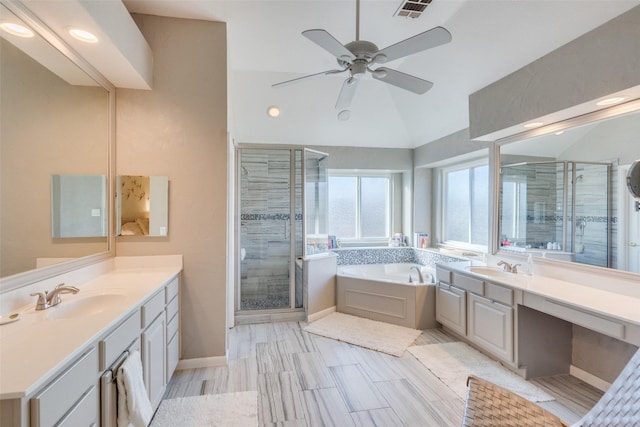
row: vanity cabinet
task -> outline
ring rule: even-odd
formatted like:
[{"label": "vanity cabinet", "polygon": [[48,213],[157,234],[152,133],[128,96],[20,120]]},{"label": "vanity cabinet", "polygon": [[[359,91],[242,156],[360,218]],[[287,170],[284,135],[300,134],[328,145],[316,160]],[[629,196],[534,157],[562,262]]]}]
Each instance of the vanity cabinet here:
[{"label": "vanity cabinet", "polygon": [[[175,277],[142,304],[130,312],[125,319],[112,327],[84,349],[81,355],[55,376],[55,378],[28,398],[29,422],[24,418],[6,425],[29,425],[33,427],[56,426],[95,426],[110,427],[116,425],[116,388],[105,388],[104,378],[126,355],[125,351],[140,350],[143,369],[143,378],[153,408],[157,408],[162,398],[168,382],[176,368],[179,357],[179,278]],[[111,385],[115,386],[115,376]],[[2,416],[0,420],[8,419]],[[5,425],[3,420],[0,424]]]},{"label": "vanity cabinet", "polygon": [[514,301],[514,291],[509,288],[472,276],[449,271],[441,267],[437,269],[438,287],[436,294],[436,320],[441,323],[444,327],[462,338],[466,341],[508,363],[514,364],[514,327],[515,311],[513,307]]}]

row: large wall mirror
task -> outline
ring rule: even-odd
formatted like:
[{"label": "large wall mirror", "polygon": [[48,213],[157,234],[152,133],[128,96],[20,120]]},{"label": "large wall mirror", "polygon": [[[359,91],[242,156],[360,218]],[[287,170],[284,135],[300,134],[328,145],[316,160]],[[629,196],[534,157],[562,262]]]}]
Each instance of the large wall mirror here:
[{"label": "large wall mirror", "polygon": [[640,216],[636,202],[627,189],[626,178],[629,168],[640,156],[640,111],[632,111],[528,139],[500,145],[500,184],[498,219],[498,252],[532,253],[536,256],[570,262],[640,273]]},{"label": "large wall mirror", "polygon": [[[0,31],[0,84],[1,88],[0,167],[0,278],[20,276],[25,284],[37,277],[42,278],[61,270],[65,267],[37,269],[63,260],[69,269],[76,265],[75,261],[99,254],[108,254],[110,250],[110,235],[105,228],[110,209],[106,187],[110,177],[111,124],[112,96],[107,81],[100,84],[80,67],[51,44],[55,39],[27,10],[9,2],[8,8],[0,3],[0,20],[3,25]],[[96,176],[102,193],[98,195],[86,193],[66,196],[81,201],[90,197],[92,201],[84,207],[80,217],[98,221],[103,231],[84,238],[75,235],[59,236],[55,223],[69,223],[69,218],[52,219],[52,211],[65,212],[59,205],[63,199],[55,196],[54,188],[57,177]],[[2,280],[3,289],[11,281]],[[65,191],[75,186],[63,185]],[[35,276],[24,273],[39,271]],[[83,224],[71,224],[78,229]]]}]

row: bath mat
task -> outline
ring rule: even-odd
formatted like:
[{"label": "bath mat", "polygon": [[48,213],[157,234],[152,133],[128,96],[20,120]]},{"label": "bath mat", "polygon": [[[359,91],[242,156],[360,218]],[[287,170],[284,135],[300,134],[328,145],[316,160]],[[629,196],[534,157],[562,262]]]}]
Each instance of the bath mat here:
[{"label": "bath mat", "polygon": [[401,357],[408,346],[412,344],[422,331],[409,328],[336,312],[308,325],[304,330],[310,333],[334,339],[395,356]]},{"label": "bath mat", "polygon": [[536,402],[550,401],[555,399],[543,390],[502,366],[463,342],[453,342],[451,343],[433,344],[409,347],[408,351],[414,355],[419,361],[439,378],[461,398],[465,400],[467,393],[466,379],[470,374],[480,377],[512,391],[521,396],[531,401]]},{"label": "bath mat", "polygon": [[151,427],[173,427],[178,426],[182,427],[211,426],[238,427],[254,427],[258,425],[257,406],[257,391],[205,395],[163,400],[160,405],[151,423]]}]

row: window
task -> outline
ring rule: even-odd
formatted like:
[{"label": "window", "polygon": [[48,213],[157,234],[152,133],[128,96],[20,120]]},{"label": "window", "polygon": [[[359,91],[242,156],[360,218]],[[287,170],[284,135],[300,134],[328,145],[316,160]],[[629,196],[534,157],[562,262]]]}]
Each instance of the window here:
[{"label": "window", "polygon": [[443,169],[443,234],[445,243],[461,246],[481,246],[486,247],[488,243],[489,185],[488,164],[474,164],[460,165],[454,168]]},{"label": "window", "polygon": [[363,175],[330,173],[329,182],[329,227],[330,233],[344,240],[375,240],[388,239],[390,235],[391,205],[391,179],[389,175]]}]

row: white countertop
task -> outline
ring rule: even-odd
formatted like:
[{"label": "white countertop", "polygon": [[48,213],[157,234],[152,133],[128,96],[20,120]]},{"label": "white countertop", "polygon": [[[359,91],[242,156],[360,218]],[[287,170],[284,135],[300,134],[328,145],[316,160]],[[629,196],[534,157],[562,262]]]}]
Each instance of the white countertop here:
[{"label": "white countertop", "polygon": [[[123,320],[163,286],[179,274],[182,269],[181,265],[168,267],[119,268],[93,278],[81,284],[69,282],[81,290],[77,295],[63,294],[61,305],[38,311],[34,311],[35,303],[15,311],[20,313],[21,320],[0,326],[0,399],[15,399],[31,394],[46,382],[50,380],[52,375],[82,353],[86,346],[94,342],[110,328]],[[75,300],[98,294],[119,294],[116,304],[111,304],[103,310],[85,316],[68,319],[54,319],[55,310]]]},{"label": "white countertop", "polygon": [[481,278],[487,281],[501,284],[550,299],[591,312],[596,313],[640,326],[640,298],[620,293],[600,287],[595,283],[591,286],[580,284],[538,275],[529,275],[521,273],[498,276],[492,276],[473,273],[467,269],[472,262],[457,262],[442,265],[451,270]]}]

